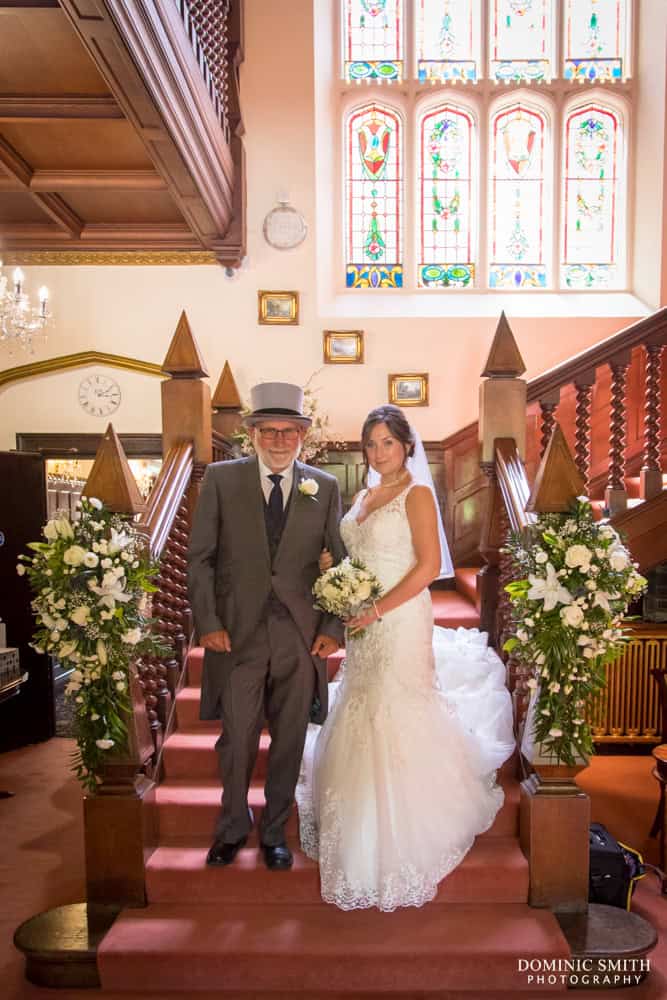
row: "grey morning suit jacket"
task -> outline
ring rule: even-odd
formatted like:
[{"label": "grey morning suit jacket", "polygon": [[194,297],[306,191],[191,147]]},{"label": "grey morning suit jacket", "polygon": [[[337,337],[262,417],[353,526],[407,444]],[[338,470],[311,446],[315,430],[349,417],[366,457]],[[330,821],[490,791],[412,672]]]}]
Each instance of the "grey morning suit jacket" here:
[{"label": "grey morning suit jacket", "polygon": [[[206,470],[193,521],[188,559],[188,588],[197,634],[203,635],[225,628],[230,634],[232,649],[231,654],[206,654],[202,684],[200,717],[204,719],[220,718],[221,672],[232,667],[234,660],[263,617],[271,590],[288,610],[309,651],[317,633],[329,634],[342,643],[343,625],[338,619],[321,614],[313,605],[312,585],[319,574],[318,559],[324,545],[328,546],[336,563],[346,554],[339,534],[341,499],[335,476],[295,461],[291,498],[280,542],[272,566],[264,516],[264,501],[256,457],[210,464]],[[326,659],[312,658],[317,673],[319,709],[312,721],[323,722],[327,713],[327,682]],[[299,481],[314,478],[320,489],[314,498],[298,492]]]}]

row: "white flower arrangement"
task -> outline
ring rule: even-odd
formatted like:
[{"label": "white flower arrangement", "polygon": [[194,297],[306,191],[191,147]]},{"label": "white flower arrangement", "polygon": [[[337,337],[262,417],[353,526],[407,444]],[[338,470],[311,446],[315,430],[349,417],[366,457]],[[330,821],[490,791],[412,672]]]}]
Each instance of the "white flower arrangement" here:
[{"label": "white flower arrangement", "polygon": [[319,484],[314,478],[305,478],[300,480],[298,487],[298,491],[303,495],[312,499],[317,503],[317,495],[319,491]]},{"label": "white flower arrangement", "polygon": [[[342,619],[347,619],[359,613],[364,607],[368,607],[381,596],[383,590],[379,581],[361,561],[346,556],[340,563],[323,573],[315,582],[312,589],[316,599],[315,606],[326,612]],[[362,635],[364,630],[354,632],[354,639]]]},{"label": "white flower arrangement", "polygon": [[544,754],[570,766],[594,753],[590,727],[583,717],[588,704],[605,685],[605,665],[617,658],[627,640],[622,623],[630,603],[641,595],[647,584],[614,528],[606,522],[597,522],[589,500],[581,496],[570,514],[543,514],[532,529],[535,542],[529,546],[521,536],[512,536],[507,549],[521,578],[505,587],[513,606],[514,633],[503,646],[525,664],[534,665],[534,676],[527,684],[537,694],[534,717],[534,738]]},{"label": "white flower arrangement", "polygon": [[[33,636],[34,649],[56,656],[65,666],[74,666],[65,693],[74,699],[77,752],[73,769],[87,791],[94,792],[101,780],[100,771],[108,751],[125,745],[127,733],[125,718],[130,709],[129,690],[129,662],[144,653],[164,654],[167,649],[150,630],[151,620],[145,615],[145,595],[156,590],[150,579],[159,571],[148,555],[145,538],[135,531],[129,517],[109,512],[97,498],[83,498],[79,520],[71,521],[65,515],[51,520],[42,528],[45,541],[31,543],[32,556],[22,555],[16,573],[27,576],[35,596],[32,603],[37,626]],[[100,561],[97,552],[109,552],[108,557]]]}]

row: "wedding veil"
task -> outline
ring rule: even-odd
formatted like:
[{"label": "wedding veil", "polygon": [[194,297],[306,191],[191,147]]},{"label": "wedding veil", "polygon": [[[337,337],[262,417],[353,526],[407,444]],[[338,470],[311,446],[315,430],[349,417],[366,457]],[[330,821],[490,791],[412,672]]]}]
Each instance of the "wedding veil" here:
[{"label": "wedding veil", "polygon": [[[415,482],[429,487],[432,491],[436,507],[441,555],[441,568],[437,579],[449,578],[454,576],[454,570],[445,534],[441,511],[423,443],[418,432],[412,427],[415,443],[414,454],[406,461],[406,467]],[[369,466],[367,478],[368,488],[377,485],[380,481],[380,475]]]}]

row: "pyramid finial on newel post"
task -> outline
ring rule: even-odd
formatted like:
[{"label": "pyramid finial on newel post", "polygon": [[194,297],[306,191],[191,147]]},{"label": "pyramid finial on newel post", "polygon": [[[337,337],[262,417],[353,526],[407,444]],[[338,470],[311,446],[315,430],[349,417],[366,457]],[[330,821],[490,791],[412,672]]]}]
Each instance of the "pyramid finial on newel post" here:
[{"label": "pyramid finial on newel post", "polygon": [[239,429],[241,422],[240,416],[243,406],[240,396],[229,362],[225,361],[224,367],[212,399],[213,414],[212,421],[214,430],[228,438]]},{"label": "pyramid finial on newel post", "polygon": [[584,480],[576,465],[559,424],[556,423],[540,465],[525,510],[539,514],[548,513],[566,513],[570,511],[576,498],[585,494],[585,485]]},{"label": "pyramid finial on newel post", "polygon": [[198,346],[192,333],[185,311],[183,310],[163,364],[163,370],[172,377],[162,383],[162,418],[163,454],[166,455],[172,446],[185,441],[192,442],[194,447],[194,462],[208,465],[212,457],[212,432],[210,387],[201,380],[209,375]]},{"label": "pyramid finial on newel post", "polygon": [[527,389],[525,380],[520,378],[526,369],[508,321],[503,310],[500,317],[489,353],[481,375],[484,380],[480,385],[479,406],[479,420],[480,464],[488,469],[495,461],[495,439],[500,438],[514,438],[519,456],[525,459]]},{"label": "pyramid finial on newel post", "polygon": [[144,511],[146,505],[139,490],[120,440],[110,422],[103,436],[96,455],[93,466],[82,491],[82,496],[98,498],[106,507],[113,512],[133,515]]}]

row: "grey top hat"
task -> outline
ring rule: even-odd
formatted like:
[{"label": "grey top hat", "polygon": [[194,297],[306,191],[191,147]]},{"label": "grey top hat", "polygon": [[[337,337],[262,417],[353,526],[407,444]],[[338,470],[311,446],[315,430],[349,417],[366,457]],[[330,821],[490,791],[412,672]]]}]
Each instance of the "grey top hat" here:
[{"label": "grey top hat", "polygon": [[251,425],[256,424],[268,419],[275,419],[292,420],[304,426],[309,426],[312,422],[311,418],[303,414],[303,389],[295,384],[276,382],[267,382],[254,386],[251,390],[251,401],[252,411],[244,417],[244,423]]}]

